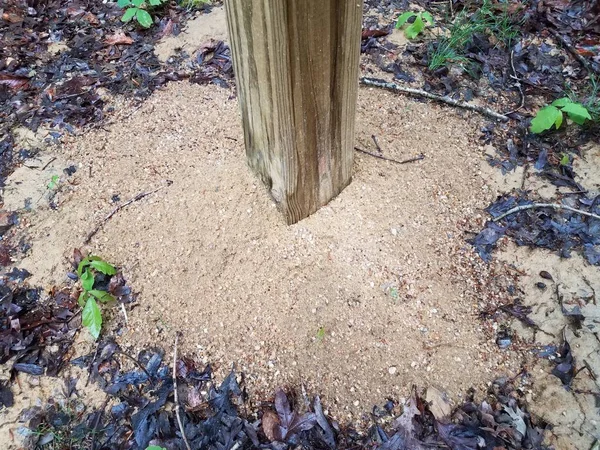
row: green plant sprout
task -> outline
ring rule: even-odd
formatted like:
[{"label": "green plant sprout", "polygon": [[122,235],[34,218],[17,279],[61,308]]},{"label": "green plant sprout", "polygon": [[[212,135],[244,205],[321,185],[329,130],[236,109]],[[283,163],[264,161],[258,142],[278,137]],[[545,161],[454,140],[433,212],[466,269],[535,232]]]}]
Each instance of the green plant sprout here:
[{"label": "green plant sprout", "polygon": [[409,11],[399,16],[396,24],[396,28],[399,29],[407,24],[408,20],[414,17],[414,21],[406,27],[404,28],[404,32],[407,38],[412,39],[416,38],[425,28],[428,25],[433,27],[434,21],[432,16],[429,12],[425,11],[417,13]]},{"label": "green plant sprout", "polygon": [[163,447],[157,446],[156,445],[152,445],[148,447],[147,446],[146,450],[167,450]]},{"label": "green plant sprout", "polygon": [[145,0],[118,0],[117,5],[122,8],[126,8],[126,9],[121,19],[124,22],[129,22],[135,19],[142,27],[147,28],[151,27],[154,22],[152,17],[147,10],[151,7],[159,6],[167,0],[148,0],[148,4]]},{"label": "green plant sprout", "polygon": [[50,182],[47,185],[47,189],[50,190],[55,190],[58,186],[60,182],[60,176],[58,175],[53,175],[51,178]]},{"label": "green plant sprout", "polygon": [[484,0],[480,9],[471,15],[465,10],[460,12],[448,28],[448,35],[439,36],[436,43],[430,47],[429,56],[429,70],[436,70],[450,63],[466,64],[470,61],[465,54],[465,50],[477,34],[485,34],[496,37],[498,41],[509,47],[514,40],[520,35],[518,24],[523,21],[511,17],[506,6],[500,13],[494,10],[489,0]]},{"label": "green plant sprout", "polygon": [[325,336],[325,329],[324,327],[320,327],[318,331],[317,330],[316,338],[318,342],[322,342]]},{"label": "green plant sprout", "polygon": [[563,97],[540,109],[531,121],[530,130],[533,134],[538,134],[551,129],[553,126],[558,130],[562,124],[564,119],[564,112],[574,122],[580,125],[584,124],[586,120],[593,120],[587,108],[580,103],[574,102],[569,97]]},{"label": "green plant sprout", "polygon": [[108,291],[94,289],[95,277],[95,273],[101,273],[107,275],[116,275],[116,270],[113,266],[96,256],[88,256],[79,263],[77,270],[77,274],[81,282],[82,291],[78,299],[79,305],[83,308],[82,315],[82,323],[89,331],[92,336],[96,339],[99,337],[102,325],[102,313],[96,300],[105,303],[116,300]]}]

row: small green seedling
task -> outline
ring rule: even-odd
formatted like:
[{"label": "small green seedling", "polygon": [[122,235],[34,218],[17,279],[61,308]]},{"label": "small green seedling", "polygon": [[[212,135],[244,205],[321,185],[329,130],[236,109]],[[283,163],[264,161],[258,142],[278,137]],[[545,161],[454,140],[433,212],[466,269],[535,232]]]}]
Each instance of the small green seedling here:
[{"label": "small green seedling", "polygon": [[124,22],[129,22],[135,19],[142,27],[147,28],[151,27],[154,22],[150,13],[146,10],[152,7],[159,6],[167,0],[148,0],[148,4],[145,0],[118,0],[117,3],[119,7],[126,9],[121,19]]},{"label": "small green seedling", "polygon": [[531,122],[530,131],[536,134],[542,133],[543,131],[550,130],[553,126],[558,130],[562,124],[564,117],[563,113],[566,113],[571,120],[579,125],[583,125],[586,120],[593,120],[586,107],[579,103],[574,102],[567,97],[563,97],[554,101],[552,104],[540,109],[534,118]]},{"label": "small green seedling", "polygon": [[116,300],[111,294],[103,290],[94,289],[95,273],[101,273],[107,275],[116,275],[116,270],[113,266],[96,256],[88,256],[79,263],[77,270],[77,274],[81,282],[82,290],[78,300],[79,305],[83,308],[82,315],[82,323],[89,330],[91,335],[96,339],[99,337],[102,325],[102,313],[96,300],[105,303]]},{"label": "small green seedling", "polygon": [[60,182],[60,178],[59,175],[53,175],[51,178],[50,182],[47,185],[47,189],[50,190],[55,190],[58,186]]},{"label": "small green seedling", "polygon": [[145,450],[167,450],[163,447],[153,445],[146,448],[148,449]]},{"label": "small green seedling", "polygon": [[317,341],[322,342],[325,336],[325,328],[321,326],[317,332],[316,337]]},{"label": "small green seedling", "polygon": [[398,19],[396,24],[396,28],[399,29],[406,25],[409,20],[414,17],[414,21],[406,27],[405,26],[404,32],[407,38],[412,39],[416,38],[421,32],[425,29],[426,25],[433,26],[434,22],[432,15],[426,11],[416,13],[408,11],[402,14]]}]

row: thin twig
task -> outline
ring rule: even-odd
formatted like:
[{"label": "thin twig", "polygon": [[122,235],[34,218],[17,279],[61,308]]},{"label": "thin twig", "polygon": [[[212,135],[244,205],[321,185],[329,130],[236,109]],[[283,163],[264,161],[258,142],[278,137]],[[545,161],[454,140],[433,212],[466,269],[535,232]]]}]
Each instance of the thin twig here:
[{"label": "thin twig", "polygon": [[42,167],[41,167],[40,171],[44,171],[49,165],[57,159],[57,157],[53,157]]},{"label": "thin twig", "polygon": [[109,396],[107,395],[103,403],[96,419],[93,426],[92,431],[92,437],[91,450],[95,450],[96,439],[97,433],[97,429],[101,419],[104,413],[104,411],[109,401]]},{"label": "thin twig", "polygon": [[372,135],[371,137],[373,141],[378,152],[382,154],[383,152],[383,151],[379,144],[375,135]]},{"label": "thin twig", "polygon": [[124,303],[120,303],[122,312],[124,316],[125,322],[125,323],[128,327],[128,316],[125,307]]},{"label": "thin twig", "polygon": [[551,28],[548,28],[551,34],[557,38],[560,42],[578,61],[589,73],[593,72],[600,73],[600,71],[595,68],[592,64],[590,64],[588,60],[579,53],[577,51],[559,32]]},{"label": "thin twig", "polygon": [[178,424],[182,437],[186,446],[187,450],[192,450],[186,436],[183,425],[180,415],[180,409],[178,397],[177,384],[177,365],[176,367],[177,359],[177,351],[179,334],[177,332],[175,341],[173,363],[173,375],[174,393],[175,411]]},{"label": "thin twig", "polygon": [[508,216],[521,211],[530,209],[539,208],[552,208],[557,210],[560,209],[566,210],[596,219],[600,220],[600,216],[595,214],[584,211],[577,209],[564,205],[559,204],[541,203],[533,203],[535,204],[523,205],[514,208],[499,216],[493,219],[494,223]]},{"label": "thin twig", "polygon": [[510,63],[513,74],[510,77],[515,80],[515,84],[514,84],[517,88],[519,92],[520,98],[519,105],[514,109],[510,111],[505,113],[506,116],[516,112],[523,108],[525,104],[525,95],[522,86],[521,81],[516,70],[514,63],[514,50],[511,50],[510,55]]},{"label": "thin twig", "polygon": [[423,97],[441,102],[453,106],[473,111],[494,119],[505,122],[509,120],[509,117],[484,107],[456,100],[446,96],[440,96],[423,90],[405,87],[392,83],[377,79],[363,77],[360,79],[360,83],[368,86],[372,86],[410,95],[419,97]]},{"label": "thin twig", "polygon": [[148,378],[148,381],[152,381],[152,377],[145,367],[136,359],[128,354],[121,351],[117,351],[114,353],[123,356],[127,358],[134,363],[145,373]]},{"label": "thin twig", "polygon": [[159,187],[151,191],[141,193],[137,195],[133,198],[118,206],[101,221],[86,237],[83,244],[88,244],[93,236],[97,234],[107,221],[111,219],[117,212],[133,203],[159,191],[172,183],[167,181],[167,184]]},{"label": "thin twig", "polygon": [[88,386],[91,376],[92,376],[93,366],[95,362],[99,352],[100,344],[98,343],[93,357],[88,367],[88,375],[85,386],[86,387]]},{"label": "thin twig", "polygon": [[405,164],[422,160],[426,157],[422,154],[416,157],[401,161],[389,158],[369,152],[358,147],[354,147],[355,150],[373,157],[398,164]]}]

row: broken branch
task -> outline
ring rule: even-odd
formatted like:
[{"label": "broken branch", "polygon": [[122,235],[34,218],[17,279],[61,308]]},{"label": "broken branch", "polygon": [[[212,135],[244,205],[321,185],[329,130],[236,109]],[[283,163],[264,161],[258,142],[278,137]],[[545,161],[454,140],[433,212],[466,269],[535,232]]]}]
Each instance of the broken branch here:
[{"label": "broken branch", "polygon": [[391,162],[398,164],[405,164],[422,160],[426,157],[422,154],[416,157],[401,161],[389,158],[369,152],[358,147],[355,147],[355,150],[362,153],[369,155],[376,158]]},{"label": "broken branch", "polygon": [[551,34],[572,54],[585,69],[590,73],[595,72],[600,73],[595,67],[570,44],[559,32],[551,28],[548,28]]},{"label": "broken branch", "polygon": [[95,236],[105,224],[109,220],[118,212],[122,209],[128,206],[133,203],[159,191],[165,187],[170,185],[173,183],[171,181],[167,181],[167,184],[159,187],[151,191],[145,192],[140,193],[133,198],[126,202],[118,206],[101,221],[86,237],[83,244],[88,244],[93,236]]},{"label": "broken branch", "polygon": [[566,210],[589,217],[594,218],[600,220],[600,216],[595,214],[584,211],[564,205],[559,204],[541,203],[533,203],[535,204],[523,205],[514,208],[499,216],[493,219],[494,223],[508,216],[521,211],[530,209],[541,208],[552,208],[556,210],[563,209],[561,210]]},{"label": "broken branch", "polygon": [[359,82],[364,85],[377,87],[385,89],[418,97],[423,97],[441,102],[453,106],[476,112],[491,118],[505,122],[509,120],[509,117],[484,107],[456,100],[446,96],[437,95],[423,90],[405,87],[392,83],[377,79],[362,77]]}]

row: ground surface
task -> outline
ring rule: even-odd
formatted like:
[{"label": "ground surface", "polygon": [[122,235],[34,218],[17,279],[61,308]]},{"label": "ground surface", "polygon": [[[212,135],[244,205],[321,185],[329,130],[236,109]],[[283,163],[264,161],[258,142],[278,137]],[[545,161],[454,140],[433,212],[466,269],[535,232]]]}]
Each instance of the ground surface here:
[{"label": "ground surface", "polygon": [[[33,249],[18,265],[33,273],[30,283],[48,288],[65,282],[73,249],[81,247],[87,234],[119,203],[162,186],[161,190],[114,215],[85,248],[121,267],[139,298],[128,312],[128,324],[117,341],[130,352],[155,345],[171,348],[177,332],[183,332],[180,351],[216,365],[218,377],[227,373],[233,364],[246,373],[248,390],[259,398],[268,398],[277,386],[305,384],[308,391],[320,393],[330,413],[342,421],[360,419],[387,397],[407,398],[411,385],[438,387],[456,404],[472,386],[480,392],[498,375],[515,376],[525,365],[533,380],[525,395],[533,412],[556,426],[550,440],[556,448],[585,449],[598,437],[599,419],[593,396],[578,396],[564,389],[545,362],[534,362],[528,349],[558,341],[567,322],[557,307],[553,286],[542,293],[535,285],[542,270],[550,271],[561,294],[588,297],[600,292],[598,270],[577,257],[566,261],[549,252],[522,250],[505,244],[498,262],[484,264],[464,239],[478,232],[487,215],[483,210],[500,194],[522,186],[550,199],[557,189],[519,172],[504,178],[484,160],[493,149],[479,141],[482,118],[462,111],[408,99],[378,90],[360,88],[356,145],[374,152],[372,134],[376,136],[385,156],[401,160],[424,154],[425,160],[400,166],[357,153],[353,182],[336,200],[308,219],[288,228],[263,188],[246,167],[235,91],[182,82],[169,84],[137,108],[121,105],[104,129],[86,132],[42,153],[36,170],[22,166],[8,179],[4,193],[5,209],[23,209],[27,198],[33,199],[32,211],[23,211],[22,223]],[[501,287],[514,281],[541,328],[555,337],[511,323],[520,343],[502,351],[496,343],[498,323],[480,320],[479,313],[504,295]],[[591,332],[568,336],[577,358],[600,373],[597,336]],[[578,162],[580,182],[590,190],[597,190],[598,149],[592,146]],[[52,210],[44,196],[47,179],[73,164],[78,172],[60,187]],[[189,33],[159,45],[157,52],[164,61],[178,46],[198,47],[208,35]],[[598,391],[595,381],[585,373],[576,380],[576,390]],[[215,37],[222,37],[222,10],[214,10]],[[121,328],[125,319],[116,310],[107,330]],[[0,439],[7,443],[14,415],[7,416]],[[39,397],[52,396],[52,388],[42,386]],[[33,393],[27,406],[37,402]]]},{"label": "ground surface", "polygon": [[[412,102],[381,91],[360,89],[357,144],[368,148],[374,133],[390,158],[403,159],[425,152],[425,161],[400,166],[358,154],[353,183],[342,195],[309,219],[288,228],[261,186],[246,167],[236,99],[229,90],[178,83],[156,94],[130,117],[102,131],[87,134],[58,149],[61,160],[79,167],[76,185],[68,188],[58,210],[40,210],[31,220],[34,245],[30,256],[21,263],[39,281],[49,285],[64,280],[66,260],[95,224],[113,208],[110,200],[115,194],[125,200],[171,180],[174,184],[115,216],[89,245],[94,251],[123,268],[134,289],[140,293],[139,305],[129,315],[130,327],[123,340],[136,348],[158,342],[173,343],[175,331],[183,332],[182,349],[221,365],[226,372],[233,362],[248,374],[251,389],[265,394],[281,383],[307,382],[322,393],[339,415],[347,409],[356,414],[385,396],[406,396],[411,384],[433,383],[456,398],[472,386],[482,387],[500,372],[515,376],[520,367],[518,357],[498,349],[492,337],[483,333],[476,318],[478,299],[468,294],[468,276],[461,282],[454,277],[463,255],[471,252],[464,240],[463,219],[479,215],[492,196],[479,172],[481,148],[475,143],[478,117],[459,117],[455,111]],[[465,363],[471,376],[464,378]]]}]

